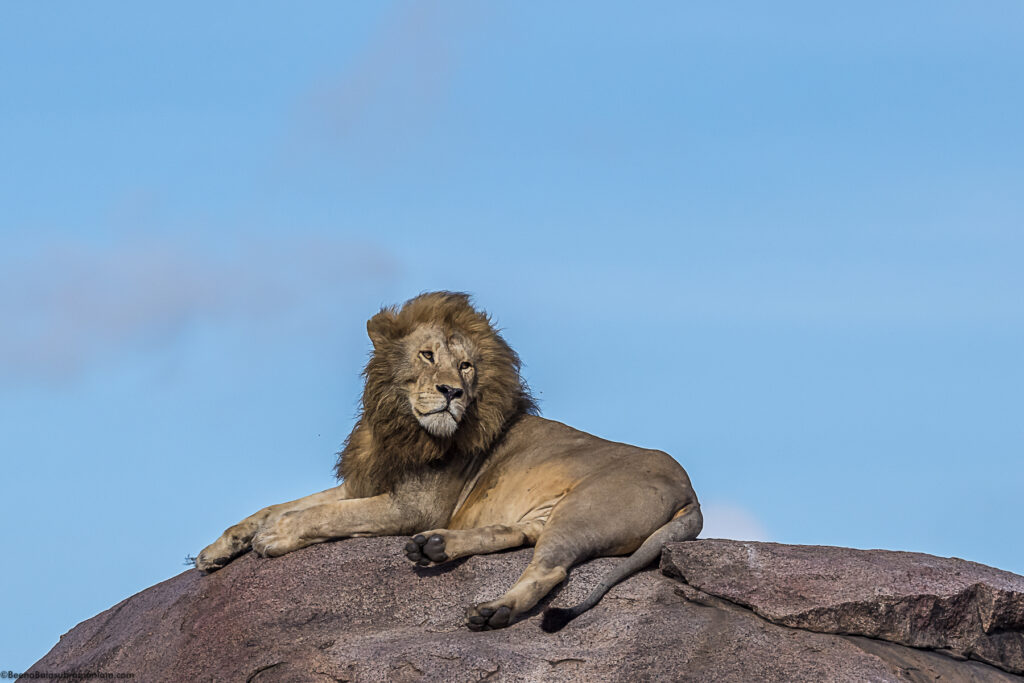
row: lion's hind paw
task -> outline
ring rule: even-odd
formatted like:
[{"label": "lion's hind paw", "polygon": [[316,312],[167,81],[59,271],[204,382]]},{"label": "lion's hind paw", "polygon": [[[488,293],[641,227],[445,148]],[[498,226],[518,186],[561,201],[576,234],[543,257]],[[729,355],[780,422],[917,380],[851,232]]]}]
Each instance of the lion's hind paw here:
[{"label": "lion's hind paw", "polygon": [[405,552],[408,559],[420,566],[428,566],[432,564],[446,562],[449,558],[445,551],[445,539],[441,534],[435,533],[429,536],[418,534],[410,539],[405,546]]},{"label": "lion's hind paw", "polygon": [[477,631],[484,631],[507,627],[511,621],[511,609],[507,606],[491,607],[483,606],[489,604],[488,602],[468,608],[466,618],[466,625],[470,630]]}]

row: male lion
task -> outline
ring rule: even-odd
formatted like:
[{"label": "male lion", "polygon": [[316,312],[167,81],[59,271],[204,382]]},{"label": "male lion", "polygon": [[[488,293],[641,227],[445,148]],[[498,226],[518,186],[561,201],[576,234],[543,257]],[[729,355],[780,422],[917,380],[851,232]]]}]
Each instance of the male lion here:
[{"label": "male lion", "polygon": [[520,359],[464,293],[425,293],[398,307],[384,308],[366,323],[374,351],[365,369],[362,412],[340,455],[335,469],[342,485],[289,503],[266,507],[232,527],[199,554],[195,566],[209,573],[251,548],[263,556],[278,556],[315,543],[346,537],[412,534],[404,550],[410,561],[423,566],[530,544],[535,546],[534,558],[514,586],[500,598],[469,607],[466,622],[472,631],[507,627],[564,580],[570,567],[591,557],[634,553],[611,572],[584,602],[569,610],[548,610],[542,627],[552,632],[592,606],[617,582],[654,561],[665,542],[694,539],[703,527],[699,504],[685,470],[666,453],[603,440],[540,416],[520,374]]}]

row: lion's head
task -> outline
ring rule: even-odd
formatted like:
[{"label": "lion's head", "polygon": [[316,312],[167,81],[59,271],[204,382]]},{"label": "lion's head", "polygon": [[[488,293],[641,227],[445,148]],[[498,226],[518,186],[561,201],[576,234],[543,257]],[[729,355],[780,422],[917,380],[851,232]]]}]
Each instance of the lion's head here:
[{"label": "lion's head", "polygon": [[365,380],[361,415],[338,460],[337,474],[364,496],[392,488],[405,471],[454,454],[473,455],[487,450],[514,417],[535,411],[535,405],[520,375],[520,359],[493,327],[487,315],[474,309],[467,294],[435,291],[415,297],[400,307],[385,307],[366,324],[374,350],[364,372]]}]

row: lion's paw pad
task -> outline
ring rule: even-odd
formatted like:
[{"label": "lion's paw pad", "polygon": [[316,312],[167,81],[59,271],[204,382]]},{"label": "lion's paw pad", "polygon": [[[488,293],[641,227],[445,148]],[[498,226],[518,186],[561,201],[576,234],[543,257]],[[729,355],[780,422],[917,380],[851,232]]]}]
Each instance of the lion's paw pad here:
[{"label": "lion's paw pad", "polygon": [[483,631],[503,628],[509,625],[511,620],[511,609],[507,606],[502,606],[497,608],[480,606],[478,605],[467,610],[467,615],[466,624],[469,629],[475,631]]},{"label": "lion's paw pad", "polygon": [[408,559],[420,566],[428,566],[432,563],[442,563],[449,559],[445,551],[445,538],[439,534],[433,534],[427,537],[422,534],[417,534],[405,545],[405,552]]}]

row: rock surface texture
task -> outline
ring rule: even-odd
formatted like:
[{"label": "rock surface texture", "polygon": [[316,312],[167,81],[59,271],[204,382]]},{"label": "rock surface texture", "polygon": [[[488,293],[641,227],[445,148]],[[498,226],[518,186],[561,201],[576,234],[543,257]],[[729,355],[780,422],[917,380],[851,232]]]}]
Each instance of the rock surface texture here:
[{"label": "rock surface texture", "polygon": [[773,623],[823,633],[854,634],[920,648],[942,650],[957,658],[979,660],[1018,674],[1024,673],[1024,577],[956,558],[940,558],[923,554],[875,550],[865,551],[843,548],[716,541],[712,543],[674,544],[664,551],[661,565],[666,574],[680,578],[691,587],[748,608]]},{"label": "rock surface texture", "polygon": [[[472,633],[462,625],[465,607],[501,595],[530,561],[531,549],[474,557],[437,568],[415,569],[403,558],[404,538],[365,538],[317,545],[273,560],[247,555],[209,576],[192,569],[142,592],[73,628],[30,672],[132,673],[140,681],[352,681],[473,680],[880,681],[1021,681],[1024,670],[1024,577],[968,562],[916,554],[703,539],[666,547],[660,571],[654,567],[620,583],[594,608],[554,635],[540,631],[540,609],[505,630]],[[618,559],[602,558],[577,567],[550,604],[564,606],[580,601]]]}]

